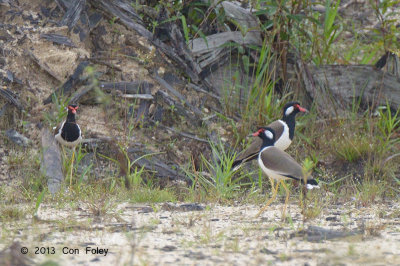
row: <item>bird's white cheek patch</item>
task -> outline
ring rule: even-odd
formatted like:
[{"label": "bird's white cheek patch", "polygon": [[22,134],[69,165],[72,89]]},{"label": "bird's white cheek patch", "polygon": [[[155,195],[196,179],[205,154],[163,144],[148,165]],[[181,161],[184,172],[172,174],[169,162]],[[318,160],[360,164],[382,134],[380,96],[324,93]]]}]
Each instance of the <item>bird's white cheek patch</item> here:
[{"label": "bird's white cheek patch", "polygon": [[286,117],[287,116],[291,114],[293,112],[294,108],[292,105],[291,107],[287,108],[285,112]]},{"label": "bird's white cheek patch", "polygon": [[267,138],[272,139],[273,139],[273,133],[271,131],[267,130],[263,133],[265,134]]}]

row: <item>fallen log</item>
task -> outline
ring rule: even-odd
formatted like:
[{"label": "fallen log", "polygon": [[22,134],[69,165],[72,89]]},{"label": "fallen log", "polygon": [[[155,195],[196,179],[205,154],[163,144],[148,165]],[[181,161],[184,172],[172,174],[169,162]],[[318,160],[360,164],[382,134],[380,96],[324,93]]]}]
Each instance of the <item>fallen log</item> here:
[{"label": "fallen log", "polygon": [[356,103],[360,100],[360,107],[369,107],[373,109],[380,105],[385,105],[389,103],[391,108],[397,110],[400,105],[400,80],[393,74],[380,70],[373,66],[363,65],[337,65],[315,66],[309,66],[299,63],[298,66],[301,71],[301,76],[307,91],[320,108],[318,109],[323,115],[331,116],[332,114],[341,115],[352,108],[352,104]]},{"label": "fallen log", "polygon": [[189,107],[192,112],[197,116],[201,117],[202,116],[202,112],[196,107],[190,104],[185,97],[176,90],[163,79],[156,73],[154,73],[153,77],[159,84],[170,92],[182,102],[186,104],[185,105]]},{"label": "fallen log", "polygon": [[66,11],[70,5],[70,2],[67,0],[54,0],[58,6],[61,10]]},{"label": "fallen log", "polygon": [[235,43],[242,46],[254,45],[261,46],[262,44],[262,40],[254,35],[248,33],[244,35],[239,31],[233,31],[229,32],[224,32],[211,35],[206,37],[205,39],[201,38],[197,38],[191,41],[190,44],[191,50],[193,54],[197,59],[199,63],[201,68],[208,66],[224,57],[229,51],[230,47],[227,46],[228,43]]},{"label": "fallen log", "polygon": [[67,46],[75,48],[76,46],[72,41],[72,40],[65,36],[58,34],[49,33],[47,34],[42,34],[41,33],[40,38],[45,39],[56,44],[64,45]]},{"label": "fallen log", "polygon": [[153,33],[149,31],[144,27],[140,17],[136,13],[133,9],[129,9],[129,13],[127,10],[128,3],[122,0],[109,1],[107,0],[102,0],[98,1],[92,1],[92,4],[99,7],[110,17],[117,17],[126,27],[135,31],[139,34],[144,37],[155,46],[158,48],[172,60],[176,63],[178,67],[184,71],[185,73],[193,82],[198,83],[200,79],[197,73],[189,66],[187,64],[172,48],[165,44],[157,38],[154,37]]},{"label": "fallen log", "polygon": [[[222,1],[220,5],[221,5],[224,10],[226,16],[232,20],[233,20],[242,27],[246,27],[243,29],[244,31],[249,30],[260,29],[260,23],[255,15],[249,10],[242,7],[236,2]],[[257,31],[260,40],[261,41],[260,31]]]},{"label": "fallen log", "polygon": [[174,50],[179,56],[181,58],[185,61],[186,65],[198,75],[202,70],[193,57],[191,52],[186,43],[186,41],[183,36],[181,31],[176,23],[170,20],[169,14],[167,10],[164,8],[159,11],[157,18],[159,25],[156,29],[161,29],[166,34],[169,41]]},{"label": "fallen log", "polygon": [[18,96],[8,89],[6,89],[0,88],[0,96],[6,100],[10,103],[17,107],[20,110],[24,110],[23,106],[20,101],[19,102]]},{"label": "fallen log", "polygon": [[95,58],[90,58],[89,60],[94,63],[97,64],[104,65],[114,70],[116,70],[122,72],[123,70],[119,67],[109,62]]},{"label": "fallen log", "polygon": [[122,92],[125,94],[129,93],[130,94],[135,94],[140,93],[140,89],[143,88],[147,88],[151,89],[153,86],[153,84],[146,81],[133,81],[129,82],[100,82],[99,87],[101,89],[107,91],[105,92],[110,92],[114,90],[117,90]]},{"label": "fallen log", "polygon": [[74,0],[67,6],[67,10],[62,19],[60,22],[60,26],[64,26],[67,25],[69,29],[72,29],[76,24],[77,23],[82,11],[84,8],[86,4],[86,0]]},{"label": "fallen log", "polygon": [[[170,180],[188,180],[187,176],[175,170],[170,166],[166,164],[155,156],[152,154],[151,159],[141,158],[146,154],[151,154],[151,152],[146,150],[133,148],[128,148],[127,152],[128,152],[131,158],[131,162],[135,162],[133,165],[138,167],[139,169],[143,167],[147,171],[152,172],[158,177],[163,178],[167,178]],[[173,164],[174,169],[180,169],[179,165]]]},{"label": "fallen log", "polygon": [[155,98],[150,94],[122,94],[121,97],[127,99],[133,99],[148,100],[152,100]]},{"label": "fallen log", "polygon": [[189,82],[188,87],[197,91],[205,94],[218,101],[222,100],[220,99],[222,98],[212,93],[207,91],[196,85],[192,83],[190,83]]},{"label": "fallen log", "polygon": [[246,46],[253,45],[261,47],[263,41],[261,37],[260,26],[257,17],[252,14],[249,10],[245,9],[234,3],[226,1],[222,1],[216,8],[223,9],[228,19],[232,20],[235,24],[240,25],[237,31],[233,31],[223,32],[207,36],[204,38],[197,38],[190,41],[189,46],[198,63],[202,69],[209,67],[217,63],[220,65],[222,60],[229,55],[231,49],[228,44],[231,43],[235,43],[241,46]]},{"label": "fallen log", "polygon": [[58,192],[64,179],[64,176],[62,172],[62,163],[60,150],[58,145],[53,135],[48,129],[44,128],[41,132],[41,136],[43,156],[41,162],[41,169],[42,173],[46,176],[47,180],[48,188],[53,195]]},{"label": "fallen log", "polygon": [[[136,124],[141,123],[142,123],[147,120],[149,112],[149,108],[151,103],[150,100],[153,100],[154,97],[151,94],[150,86],[147,82],[145,85],[139,87],[139,91],[138,92],[143,96],[143,95],[147,95],[151,97],[150,99],[144,99],[142,98],[140,101],[139,107],[136,113],[136,117],[135,122]],[[133,112],[133,111],[134,110],[130,111]]]},{"label": "fallen log", "polygon": [[186,138],[192,139],[201,142],[209,144],[208,143],[210,142],[205,139],[201,138],[200,138],[193,134],[184,132],[179,130],[177,130],[174,128],[165,126],[161,124],[158,124],[157,127],[160,127],[167,130]]},{"label": "fallen log", "polygon": [[85,87],[80,89],[73,94],[70,101],[72,103],[78,103],[82,96],[83,97],[85,95],[93,89],[93,86],[87,86]]}]

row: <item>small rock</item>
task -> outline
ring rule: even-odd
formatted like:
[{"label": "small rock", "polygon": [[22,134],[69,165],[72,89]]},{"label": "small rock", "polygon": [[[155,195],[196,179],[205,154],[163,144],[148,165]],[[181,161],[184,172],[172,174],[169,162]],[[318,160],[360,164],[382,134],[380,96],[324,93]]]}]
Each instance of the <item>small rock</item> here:
[{"label": "small rock", "polygon": [[202,206],[196,203],[181,204],[181,205],[176,206],[172,204],[168,203],[164,203],[162,206],[162,209],[166,211],[184,211],[182,212],[191,211],[203,211],[205,208]]},{"label": "small rock", "polygon": [[6,131],[5,134],[10,140],[16,144],[24,147],[28,145],[29,141],[29,139],[24,136],[13,129],[10,129]]},{"label": "small rock", "polygon": [[202,260],[206,258],[206,256],[201,252],[194,252],[190,251],[183,256],[191,258],[198,260]]},{"label": "small rock", "polygon": [[160,249],[167,252],[169,252],[173,251],[177,249],[175,246],[169,245],[167,245],[162,248]]},{"label": "small rock", "polygon": [[140,208],[139,213],[149,213],[154,212],[154,209],[150,207],[146,207],[148,206]]},{"label": "small rock", "polygon": [[335,216],[329,216],[328,218],[327,216],[325,220],[328,221],[338,221],[338,218]]},{"label": "small rock", "polygon": [[15,81],[14,80],[14,76],[12,72],[8,70],[7,71],[7,79],[11,82]]},{"label": "small rock", "polygon": [[260,252],[265,254],[274,255],[278,254],[278,252],[274,251],[272,251],[266,248],[262,248],[260,251]]},{"label": "small rock", "polygon": [[196,203],[191,203],[187,204],[183,204],[178,207],[183,211],[203,211],[204,209],[204,207]]}]

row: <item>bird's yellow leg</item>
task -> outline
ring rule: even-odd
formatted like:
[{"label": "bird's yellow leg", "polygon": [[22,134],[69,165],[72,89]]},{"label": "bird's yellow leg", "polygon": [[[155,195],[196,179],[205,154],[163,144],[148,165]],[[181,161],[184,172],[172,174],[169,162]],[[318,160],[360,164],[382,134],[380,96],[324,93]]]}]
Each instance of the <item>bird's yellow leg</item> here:
[{"label": "bird's yellow leg", "polygon": [[66,158],[67,158],[65,150],[63,145],[60,145],[62,150],[63,156],[62,161],[63,163]]},{"label": "bird's yellow leg", "polygon": [[283,180],[280,181],[280,182],[285,190],[286,192],[286,196],[284,208],[282,214],[282,218],[286,217],[285,216],[286,209],[289,198],[290,193],[289,190]]},{"label": "bird's yellow leg", "polygon": [[[277,182],[277,184],[274,190],[273,189],[273,194],[272,196],[265,205],[258,213],[256,216],[257,217],[263,213],[270,204],[275,200],[280,183],[281,182]],[[272,190],[274,186],[274,182],[272,178],[270,178],[271,186]]]},{"label": "bird's yellow leg", "polygon": [[70,187],[72,187],[72,180],[73,168],[75,153],[75,146],[72,150],[72,155],[70,167]]}]

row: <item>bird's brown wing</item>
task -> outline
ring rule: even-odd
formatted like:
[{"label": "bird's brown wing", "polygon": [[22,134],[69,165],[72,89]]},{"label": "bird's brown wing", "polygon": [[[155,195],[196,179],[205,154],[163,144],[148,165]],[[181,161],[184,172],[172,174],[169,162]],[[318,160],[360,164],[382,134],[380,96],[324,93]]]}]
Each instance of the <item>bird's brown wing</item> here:
[{"label": "bird's brown wing", "polygon": [[275,172],[280,175],[296,179],[303,179],[303,170],[300,164],[297,163],[290,155],[283,151],[275,147],[269,147],[261,153],[261,158],[263,163],[265,167]]},{"label": "bird's brown wing", "polygon": [[255,137],[250,146],[242,152],[239,154],[240,155],[236,158],[235,163],[236,161],[240,163],[254,159],[257,157],[260,151],[262,143],[263,142],[261,138],[257,137]]},{"label": "bird's brown wing", "polygon": [[58,124],[57,126],[53,128],[53,135],[57,135],[64,124],[65,122],[64,120],[63,122]]},{"label": "bird's brown wing", "polygon": [[[257,158],[261,148],[263,142],[261,138],[257,137],[255,137],[249,147],[240,153],[233,163],[233,167],[234,167],[244,162],[249,161],[250,161]],[[281,122],[277,120],[269,124],[268,127],[271,127],[275,132],[275,140],[279,139],[284,131],[284,127]]]},{"label": "bird's brown wing", "polygon": [[61,124],[58,124],[60,125],[56,125],[58,126],[54,128],[53,131],[53,135],[59,134],[58,133],[61,127]]}]

